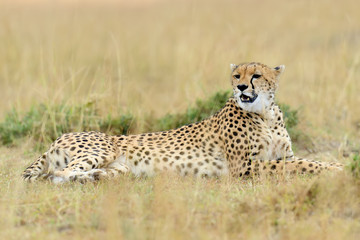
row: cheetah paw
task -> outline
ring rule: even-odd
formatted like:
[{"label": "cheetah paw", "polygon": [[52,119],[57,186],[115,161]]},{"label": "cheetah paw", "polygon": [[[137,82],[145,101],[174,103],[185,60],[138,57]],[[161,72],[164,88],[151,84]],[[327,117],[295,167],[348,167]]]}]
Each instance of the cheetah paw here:
[{"label": "cheetah paw", "polygon": [[106,177],[108,176],[106,175],[108,175],[106,171],[101,169],[93,169],[87,172],[87,173],[92,176],[92,178],[96,181],[97,181]]}]

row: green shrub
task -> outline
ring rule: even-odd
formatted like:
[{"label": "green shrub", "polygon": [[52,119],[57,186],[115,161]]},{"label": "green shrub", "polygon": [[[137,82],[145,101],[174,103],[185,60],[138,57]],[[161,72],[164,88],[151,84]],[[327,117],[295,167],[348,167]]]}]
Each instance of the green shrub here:
[{"label": "green shrub", "polygon": [[349,165],[349,168],[351,172],[355,178],[360,178],[360,155],[358,154],[357,154],[353,156],[352,160]]},{"label": "green shrub", "polygon": [[282,111],[283,113],[285,123],[288,131],[290,130],[288,129],[292,129],[296,127],[298,123],[298,110],[292,110],[289,105],[278,103],[278,105]]},{"label": "green shrub", "polygon": [[54,140],[63,133],[77,131],[89,131],[91,130],[109,132],[113,134],[126,134],[130,127],[134,117],[128,114],[113,118],[109,115],[105,118],[99,115],[99,114],[93,103],[89,103],[81,106],[71,107],[63,104],[54,106],[49,106],[42,104],[33,107],[21,117],[20,116],[19,112],[14,109],[7,114],[4,121],[0,125],[0,142],[4,145],[10,145],[15,144],[16,140],[31,135],[34,140],[39,143],[46,142],[50,142]]},{"label": "green shrub", "polygon": [[290,106],[285,104],[278,103],[278,104],[280,108],[283,113],[286,128],[293,142],[296,142],[302,140],[306,142],[309,140],[307,135],[306,135],[300,131],[296,128],[298,124],[299,121],[298,116],[298,110],[292,110]]},{"label": "green shrub", "polygon": [[30,132],[32,128],[32,123],[31,125],[32,120],[28,121],[29,117],[31,118],[33,116],[32,111],[33,113],[33,109],[32,109],[24,116],[23,121],[20,118],[18,112],[14,109],[6,114],[4,121],[0,125],[0,135],[1,143],[4,145],[8,145],[13,143],[15,139],[23,137],[25,134]]},{"label": "green shrub", "polygon": [[184,125],[200,121],[207,118],[212,115],[218,111],[223,107],[230,96],[230,91],[224,91],[222,92],[218,92],[213,95],[206,100],[197,100],[194,107],[189,107],[184,113],[172,114],[168,114],[163,117],[156,119],[149,130],[153,130],[157,131],[170,129],[177,128]]},{"label": "green shrub", "polygon": [[[30,136],[38,143],[51,142],[63,133],[77,131],[88,131],[92,130],[105,132],[109,134],[119,135],[128,133],[132,126],[136,126],[137,122],[131,114],[121,114],[117,116],[113,116],[109,115],[105,117],[100,115],[94,103],[88,103],[80,106],[70,106],[63,104],[52,106],[41,104],[37,106],[33,106],[29,111],[22,115],[14,109],[7,114],[4,120],[0,125],[0,143],[4,145],[12,145],[19,139]],[[230,91],[222,91],[216,93],[205,100],[197,100],[194,106],[187,109],[184,113],[168,114],[158,119],[150,118],[147,119],[147,131],[155,131],[166,130],[178,127],[205,119],[221,109],[231,95]],[[296,129],[298,122],[298,111],[291,109],[288,105],[280,104],[280,107],[283,111],[287,128],[292,138],[296,137],[300,133]]]}]

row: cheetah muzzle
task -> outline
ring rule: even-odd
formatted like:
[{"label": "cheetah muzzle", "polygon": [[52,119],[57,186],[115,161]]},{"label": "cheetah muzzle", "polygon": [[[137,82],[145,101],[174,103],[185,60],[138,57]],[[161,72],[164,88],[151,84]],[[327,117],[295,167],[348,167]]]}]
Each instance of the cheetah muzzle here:
[{"label": "cheetah muzzle", "polygon": [[240,96],[240,98],[241,102],[246,103],[252,103],[257,99],[258,95],[256,93],[252,93],[253,96],[249,96],[244,93],[243,92]]},{"label": "cheetah muzzle", "polygon": [[31,182],[35,180],[47,179],[55,183],[61,183],[69,181],[85,182],[111,178],[121,175],[132,174],[136,176],[151,176],[160,171],[169,171],[176,172],[183,176],[190,175],[202,177],[230,175],[237,178],[261,175],[261,174],[276,175],[298,173],[317,174],[326,169],[333,170],[341,170],[343,165],[334,163],[323,163],[294,157],[291,144],[291,140],[285,126],[282,112],[275,102],[274,97],[279,78],[284,69],[283,65],[275,68],[271,68],[261,63],[247,63],[238,65],[231,65],[231,84],[235,95],[228,99],[224,107],[214,115],[202,121],[166,131],[133,135],[110,136],[104,133],[96,132],[67,133],[62,135],[51,144],[50,148],[25,170],[22,176],[24,180]]}]

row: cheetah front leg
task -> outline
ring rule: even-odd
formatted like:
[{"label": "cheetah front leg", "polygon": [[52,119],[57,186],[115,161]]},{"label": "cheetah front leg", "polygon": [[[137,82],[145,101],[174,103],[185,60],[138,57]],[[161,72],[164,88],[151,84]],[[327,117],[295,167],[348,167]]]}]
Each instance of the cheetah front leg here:
[{"label": "cheetah front leg", "polygon": [[316,161],[309,160],[296,157],[292,157],[294,158],[281,160],[259,161],[255,161],[252,167],[253,173],[258,174],[258,173],[263,174],[263,173],[268,174],[281,174],[285,173],[290,174],[294,174],[298,173],[303,174],[318,174],[324,171],[339,171],[343,170],[343,165],[339,163],[328,163]]}]

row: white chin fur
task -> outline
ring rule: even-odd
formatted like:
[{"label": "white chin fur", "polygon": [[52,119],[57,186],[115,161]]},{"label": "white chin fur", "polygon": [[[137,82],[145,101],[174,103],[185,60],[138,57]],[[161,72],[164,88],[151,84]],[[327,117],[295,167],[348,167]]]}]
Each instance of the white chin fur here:
[{"label": "white chin fur", "polygon": [[250,103],[245,103],[240,100],[240,97],[241,93],[237,93],[235,96],[236,99],[240,107],[246,111],[250,112],[254,112],[259,114],[263,114],[266,113],[266,109],[270,106],[269,98],[263,94],[261,93],[258,94],[258,96],[254,102]]}]

